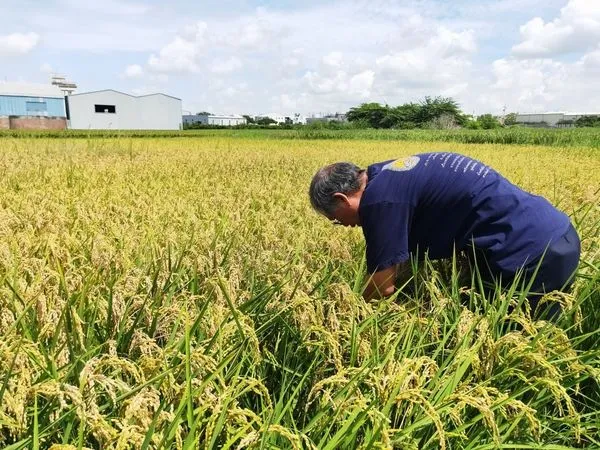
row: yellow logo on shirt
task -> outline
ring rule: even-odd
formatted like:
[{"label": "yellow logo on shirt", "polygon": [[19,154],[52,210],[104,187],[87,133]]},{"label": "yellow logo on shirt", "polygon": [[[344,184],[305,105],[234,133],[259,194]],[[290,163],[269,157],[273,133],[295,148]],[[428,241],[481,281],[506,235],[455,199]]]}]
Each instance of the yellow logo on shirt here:
[{"label": "yellow logo on shirt", "polygon": [[405,158],[396,160],[384,166],[382,170],[403,171],[407,171],[412,169],[419,163],[420,159],[418,156],[412,156]]}]

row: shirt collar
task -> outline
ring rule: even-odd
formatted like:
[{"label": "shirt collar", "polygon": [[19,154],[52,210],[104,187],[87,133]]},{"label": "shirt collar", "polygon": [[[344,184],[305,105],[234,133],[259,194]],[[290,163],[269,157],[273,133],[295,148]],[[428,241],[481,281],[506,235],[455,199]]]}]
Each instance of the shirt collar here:
[{"label": "shirt collar", "polygon": [[385,161],[373,164],[368,166],[367,169],[367,175],[368,179],[367,184],[381,172],[383,167],[388,163],[394,160],[388,160],[390,161]]}]

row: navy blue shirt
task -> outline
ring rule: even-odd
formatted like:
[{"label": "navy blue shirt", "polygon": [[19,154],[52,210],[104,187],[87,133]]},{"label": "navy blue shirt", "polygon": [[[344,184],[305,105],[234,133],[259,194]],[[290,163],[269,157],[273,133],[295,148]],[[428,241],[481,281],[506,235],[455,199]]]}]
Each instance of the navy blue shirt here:
[{"label": "navy blue shirt", "polygon": [[367,269],[371,273],[385,269],[409,259],[411,253],[422,257],[426,251],[430,259],[450,258],[453,253],[474,246],[476,250],[483,252],[491,269],[500,272],[513,273],[525,264],[541,256],[550,242],[563,236],[571,225],[568,216],[554,208],[546,199],[526,192],[514,185],[494,170],[481,162],[460,154],[445,152],[419,154],[405,158],[374,164],[367,168],[368,182],[359,204],[359,215],[366,242]]}]

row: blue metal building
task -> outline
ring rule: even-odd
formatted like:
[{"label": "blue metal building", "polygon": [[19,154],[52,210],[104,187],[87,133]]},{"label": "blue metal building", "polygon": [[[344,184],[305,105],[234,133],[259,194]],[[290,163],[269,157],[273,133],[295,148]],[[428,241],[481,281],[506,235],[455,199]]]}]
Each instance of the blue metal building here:
[{"label": "blue metal building", "polygon": [[0,82],[0,116],[29,116],[66,117],[65,104],[64,97],[62,93],[56,86],[48,85],[24,83],[4,83]]}]

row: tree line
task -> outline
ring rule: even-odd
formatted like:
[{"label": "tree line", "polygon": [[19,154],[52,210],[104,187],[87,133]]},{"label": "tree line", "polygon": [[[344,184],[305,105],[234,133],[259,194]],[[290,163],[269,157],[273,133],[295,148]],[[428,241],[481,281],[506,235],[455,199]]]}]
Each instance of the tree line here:
[{"label": "tree line", "polygon": [[425,97],[421,102],[412,102],[394,107],[377,103],[364,103],[359,106],[351,108],[347,115],[349,121],[359,126],[376,128],[412,129],[416,128],[427,129],[449,129],[456,128],[489,129],[497,128],[508,125],[516,124],[516,114],[512,113],[502,118],[495,117],[491,114],[486,114],[475,117],[466,114],[462,112],[458,103],[453,98],[437,96],[439,97]]},{"label": "tree line", "polygon": [[[246,125],[239,125],[235,128],[271,128],[275,126],[279,128],[295,128],[302,127],[343,129],[348,128],[401,129],[493,129],[517,125],[517,114],[513,112],[500,116],[489,114],[474,116],[466,114],[461,110],[459,104],[453,98],[440,96],[434,97],[426,96],[422,101],[406,103],[398,106],[383,105],[375,102],[365,103],[350,109],[346,115],[348,123],[332,122],[319,122],[308,125],[293,124],[291,118],[286,118],[286,123],[279,123],[268,117],[253,118],[247,115],[242,116],[247,120]],[[558,125],[581,127],[600,127],[600,117],[590,116],[584,116],[574,121],[561,121]],[[197,124],[186,124],[183,128],[221,128],[221,126]]]},{"label": "tree line", "polygon": [[[359,106],[351,108],[347,115],[347,119],[359,128],[396,129],[445,129],[461,128],[472,129],[492,129],[517,125],[517,114],[513,112],[499,117],[491,114],[485,114],[477,116],[468,115],[462,112],[457,102],[450,97],[427,97],[419,102],[413,102],[394,107],[377,103],[364,103]],[[566,120],[559,122],[559,125],[563,125],[579,127],[600,127],[600,116],[583,116],[574,121]]]}]

